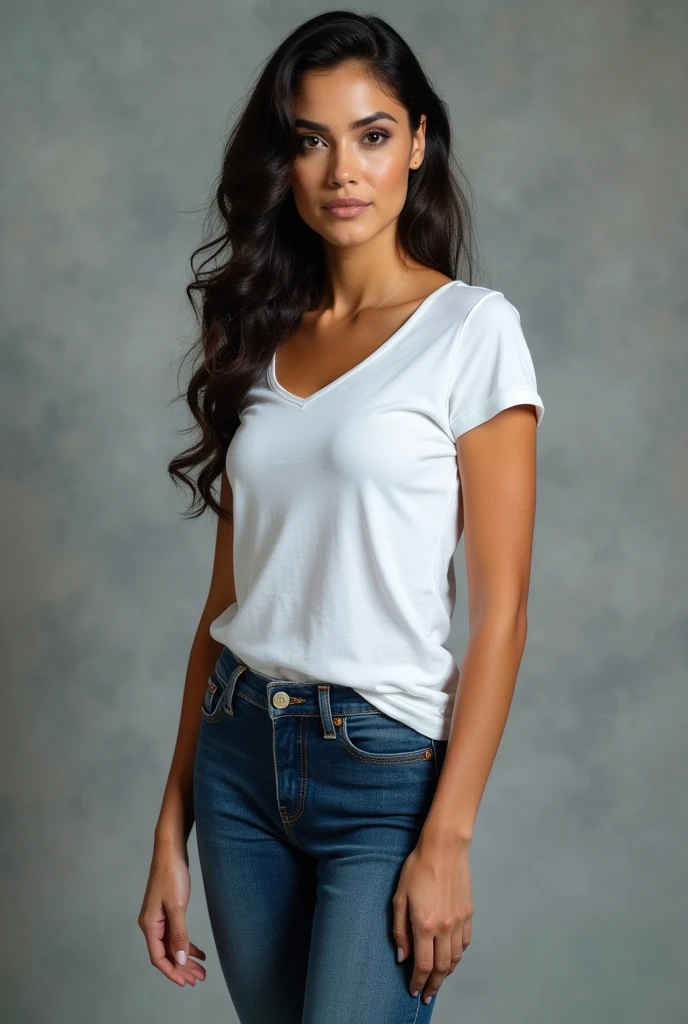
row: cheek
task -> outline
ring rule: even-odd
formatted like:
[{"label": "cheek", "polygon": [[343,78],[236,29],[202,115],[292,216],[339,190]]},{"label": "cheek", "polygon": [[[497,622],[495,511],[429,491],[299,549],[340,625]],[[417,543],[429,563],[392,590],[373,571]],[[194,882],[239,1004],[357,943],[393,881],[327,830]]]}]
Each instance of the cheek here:
[{"label": "cheek", "polygon": [[380,154],[377,158],[367,161],[365,167],[365,175],[377,192],[378,200],[394,200],[406,192],[408,184],[408,169],[406,161],[400,158],[398,154]]},{"label": "cheek", "polygon": [[290,180],[293,198],[297,211],[306,224],[315,229],[320,211],[314,207],[314,197],[318,195],[322,188],[322,183],[316,174],[304,164],[297,168],[293,168]]},{"label": "cheek", "polygon": [[376,206],[383,219],[397,215],[404,204],[408,189],[408,170],[405,164],[397,158],[390,157],[369,162],[365,176],[374,193]]}]

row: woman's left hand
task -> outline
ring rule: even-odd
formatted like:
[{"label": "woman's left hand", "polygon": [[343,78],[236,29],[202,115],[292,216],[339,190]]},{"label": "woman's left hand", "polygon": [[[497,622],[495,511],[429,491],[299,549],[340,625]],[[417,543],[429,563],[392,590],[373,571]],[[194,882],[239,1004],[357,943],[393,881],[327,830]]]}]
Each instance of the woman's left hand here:
[{"label": "woman's left hand", "polygon": [[414,996],[425,986],[422,996],[424,1002],[429,1002],[447,976],[453,972],[470,942],[473,909],[467,843],[453,838],[423,837],[422,833],[418,844],[405,861],[393,900],[394,912],[393,934],[400,951],[398,960],[404,960],[413,949],[414,955],[414,968],[410,984],[410,992]]}]

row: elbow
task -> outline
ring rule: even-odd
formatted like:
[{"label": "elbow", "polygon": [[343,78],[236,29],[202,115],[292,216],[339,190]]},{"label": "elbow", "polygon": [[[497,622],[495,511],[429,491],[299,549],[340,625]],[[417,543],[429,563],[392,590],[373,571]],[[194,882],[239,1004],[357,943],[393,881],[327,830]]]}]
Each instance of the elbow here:
[{"label": "elbow", "polygon": [[486,602],[476,616],[472,629],[486,629],[500,637],[507,638],[517,646],[525,647],[528,627],[527,596],[509,600]]}]

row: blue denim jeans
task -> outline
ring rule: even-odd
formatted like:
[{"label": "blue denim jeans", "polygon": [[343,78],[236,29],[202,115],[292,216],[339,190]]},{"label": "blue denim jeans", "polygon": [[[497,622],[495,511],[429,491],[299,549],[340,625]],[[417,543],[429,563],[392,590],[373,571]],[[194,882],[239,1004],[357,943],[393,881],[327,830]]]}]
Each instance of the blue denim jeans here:
[{"label": "blue denim jeans", "polygon": [[312,681],[305,683],[275,679],[252,670],[225,646],[208,681],[203,703],[194,774],[195,821],[201,871],[214,941],[229,994],[241,1024],[425,1024],[431,1019],[436,997],[427,1005],[409,993],[414,954],[397,963],[392,901],[404,861],[417,843],[446,754],[447,741],[436,741],[384,714],[351,688]]}]

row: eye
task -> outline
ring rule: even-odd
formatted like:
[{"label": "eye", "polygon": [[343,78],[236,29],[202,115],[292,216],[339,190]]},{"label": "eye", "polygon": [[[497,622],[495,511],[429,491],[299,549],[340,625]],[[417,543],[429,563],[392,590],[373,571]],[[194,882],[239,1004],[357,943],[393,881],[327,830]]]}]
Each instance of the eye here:
[{"label": "eye", "polygon": [[374,147],[376,147],[384,144],[384,139],[389,138],[391,133],[383,129],[370,129],[365,135],[364,137],[376,135],[381,137],[383,141],[370,144]]},{"label": "eye", "polygon": [[314,135],[297,135],[298,147],[301,149],[312,149],[317,147],[308,146],[304,146],[304,141],[310,139],[314,139],[318,140],[320,138]]},{"label": "eye", "polygon": [[[391,133],[384,129],[380,128],[370,129],[363,135],[363,139],[373,136],[379,137],[379,141],[366,143],[369,147],[374,148],[384,145],[386,139],[391,138]],[[313,135],[297,134],[297,145],[300,150],[312,150],[319,147],[315,145],[306,145],[306,140],[312,140],[321,141],[319,136]]]}]

